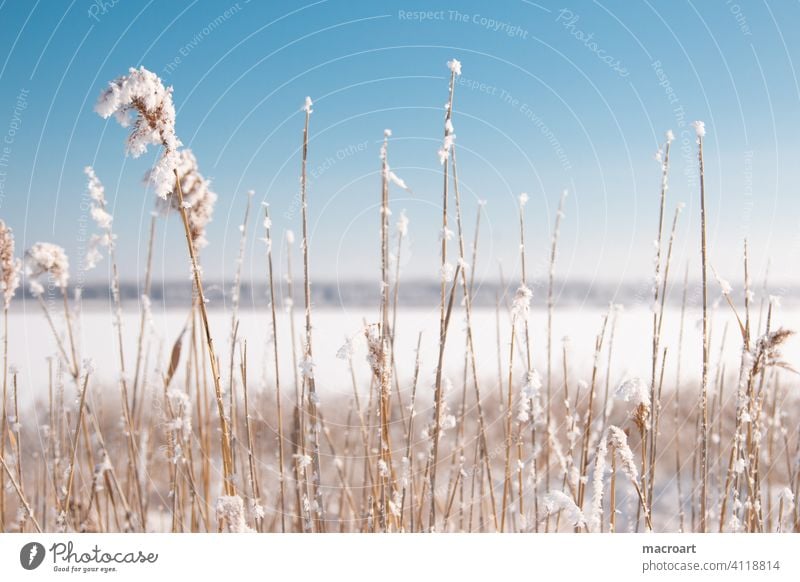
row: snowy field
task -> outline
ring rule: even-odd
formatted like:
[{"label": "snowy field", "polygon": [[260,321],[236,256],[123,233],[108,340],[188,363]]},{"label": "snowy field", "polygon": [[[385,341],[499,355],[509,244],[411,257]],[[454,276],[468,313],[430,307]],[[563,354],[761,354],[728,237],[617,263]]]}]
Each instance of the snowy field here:
[{"label": "snowy field", "polygon": [[[377,312],[361,308],[314,310],[315,373],[321,398],[342,392],[352,394],[352,384],[347,364],[336,355],[348,337],[353,338],[355,371],[361,387],[367,386],[370,372],[364,358],[366,352],[361,330],[364,322],[376,322]],[[9,316],[9,362],[19,370],[20,402],[25,403],[37,395],[45,395],[48,379],[47,355],[56,355],[56,344],[38,304],[28,302],[15,308]],[[611,383],[635,376],[649,378],[652,330],[651,313],[642,308],[615,312],[616,322],[609,320],[600,368],[605,375],[612,326],[614,330]],[[567,338],[567,355],[572,383],[590,377],[595,339],[607,311],[589,307],[555,310],[553,322],[553,370],[558,379],[561,375],[564,339]],[[420,388],[432,385],[438,352],[438,309],[404,308],[397,324],[396,339],[397,366],[401,383],[413,373],[417,336],[422,331]],[[96,384],[112,385],[118,374],[117,339],[110,310],[85,308],[80,315],[78,329],[79,357],[94,360]],[[243,309],[240,315],[239,338],[247,340],[251,387],[272,385],[272,361],[268,310]],[[728,374],[737,370],[741,340],[732,313],[723,304],[713,313],[711,350],[712,366],[724,361]],[[479,375],[493,384],[498,372],[498,321],[494,310],[482,309],[473,312]],[[187,311],[171,308],[164,310],[154,308],[149,361],[159,361],[163,367],[172,345],[187,321]],[[682,383],[697,381],[701,368],[700,312],[687,310],[681,359]],[[453,312],[446,346],[445,371],[457,385],[464,371],[465,329],[463,311]],[[664,390],[674,385],[680,323],[680,309],[668,309],[665,315],[662,346],[668,348]],[[211,310],[210,317],[217,350],[226,371],[230,356],[231,315],[222,311]],[[542,373],[546,372],[546,312],[533,310],[530,326],[535,365]],[[291,379],[292,367],[289,315],[280,311],[278,335],[282,378]],[[124,346],[127,369],[133,369],[140,312],[131,308],[124,312]],[[777,311],[772,326],[800,330],[800,310]],[[502,368],[507,369],[510,326],[508,315],[502,312],[499,324]],[[784,360],[794,367],[800,367],[800,341],[794,336],[783,347]],[[65,329],[62,315],[54,308],[54,322],[60,333]],[[298,338],[303,329],[302,309],[295,313]],[[721,345],[726,324],[727,337]],[[760,320],[756,310],[754,325]]]}]

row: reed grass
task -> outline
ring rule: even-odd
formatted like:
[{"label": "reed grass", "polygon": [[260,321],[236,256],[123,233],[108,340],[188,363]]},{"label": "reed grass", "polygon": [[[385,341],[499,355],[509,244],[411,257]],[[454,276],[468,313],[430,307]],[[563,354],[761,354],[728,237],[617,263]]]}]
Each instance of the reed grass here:
[{"label": "reed grass", "polygon": [[[312,258],[308,179],[311,150],[311,99],[306,100],[299,154],[303,321],[295,323],[292,233],[285,233],[285,256],[274,255],[270,205],[263,210],[265,252],[260,259],[270,302],[250,314],[240,313],[250,196],[240,234],[230,311],[230,345],[221,359],[215,347],[198,250],[211,207],[198,208],[176,166],[169,180],[187,243],[194,295],[184,323],[167,345],[150,328],[153,248],[158,217],[151,217],[138,323],[131,338],[137,355],[129,370],[123,349],[123,316],[116,251],[110,246],[111,321],[115,328],[117,389],[109,389],[87,361],[91,355],[75,339],[84,317],[79,298],[71,299],[66,261],[53,246],[39,247],[38,256],[54,255],[57,265],[41,263],[29,281],[45,276],[56,282],[56,295],[37,294],[55,355],[37,354],[48,367],[46,396],[30,406],[20,404],[27,385],[8,362],[9,316],[20,266],[4,223],[0,223],[0,275],[5,293],[2,420],[0,426],[0,525],[1,531],[342,532],[451,532],[797,531],[800,443],[796,371],[780,352],[793,333],[780,325],[781,313],[766,281],[760,291],[752,287],[749,243],[742,246],[743,296],[719,279],[726,308],[721,329],[712,313],[708,271],[723,249],[709,248],[702,124],[697,125],[700,208],[700,305],[693,307],[688,263],[684,268],[679,318],[671,315],[673,260],[684,233],[668,192],[670,138],[663,145],[653,283],[644,294],[653,311],[647,315],[645,379],[629,377],[630,358],[614,339],[628,315],[612,302],[599,320],[589,362],[578,361],[567,337],[559,348],[554,337],[559,304],[556,269],[566,192],[560,196],[550,241],[544,250],[531,245],[527,195],[520,198],[514,225],[519,242],[519,281],[495,295],[494,329],[482,329],[475,300],[484,292],[477,277],[483,206],[480,202],[472,232],[464,219],[471,202],[464,199],[454,134],[454,91],[461,64],[451,60],[443,144],[439,153],[443,178],[440,238],[436,245],[440,269],[433,349],[425,353],[422,330],[407,329],[417,348],[412,360],[395,348],[407,327],[399,257],[409,251],[407,217],[398,219],[394,257],[390,224],[393,187],[408,188],[389,166],[390,132],[384,135],[381,158],[376,281],[380,286],[375,319],[348,334],[339,354],[351,386],[338,386],[316,371],[314,353],[333,351],[328,336],[313,328],[316,314],[310,276]],[[690,348],[688,320],[696,308],[702,318],[702,372],[694,382],[683,359]],[[448,367],[455,318],[463,317],[463,341],[455,363],[462,366],[459,390],[449,390]],[[253,356],[240,323],[253,316],[269,338],[263,358]],[[527,264],[541,250],[546,276],[538,282]],[[724,361],[731,340],[742,350],[739,362]],[[355,344],[367,347],[367,364],[358,361]],[[547,287],[543,299],[532,295],[538,283]],[[425,369],[434,371],[433,386],[425,385]],[[677,342],[664,330],[678,325]],[[220,369],[227,370],[227,390],[223,390]],[[261,383],[250,371],[265,369]],[[547,367],[543,383],[535,366]],[[164,137],[164,148],[178,146]]]}]

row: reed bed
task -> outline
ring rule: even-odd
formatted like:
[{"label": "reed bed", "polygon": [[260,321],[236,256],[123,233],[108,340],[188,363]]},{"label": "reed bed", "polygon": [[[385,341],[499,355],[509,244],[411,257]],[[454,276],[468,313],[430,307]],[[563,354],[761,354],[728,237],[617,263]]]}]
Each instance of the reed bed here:
[{"label": "reed bed", "polygon": [[[217,350],[206,305],[201,254],[217,197],[192,154],[176,136],[172,91],[147,69],[134,69],[110,83],[95,108],[102,117],[115,116],[131,128],[125,147],[135,157],[154,145],[162,153],[147,177],[159,198],[151,223],[134,358],[124,352],[117,241],[101,181],[93,168],[86,170],[96,232],[80,268],[89,270],[106,253],[111,265],[110,289],[117,337],[119,379],[116,388],[98,383],[91,358],[75,341],[75,327],[81,323],[81,296],[71,293],[69,260],[61,246],[37,242],[19,259],[12,230],[0,220],[0,277],[4,298],[4,338],[0,472],[0,531],[153,532],[610,532],[643,531],[800,532],[800,449],[798,375],[780,352],[792,332],[779,325],[778,298],[752,290],[746,241],[742,256],[743,299],[720,277],[715,288],[707,241],[702,122],[696,122],[701,238],[694,269],[702,284],[702,346],[683,340],[691,266],[684,266],[679,341],[672,346],[663,337],[673,255],[683,205],[668,196],[672,133],[668,131],[658,158],[661,163],[652,293],[652,347],[647,378],[624,377],[624,354],[614,353],[618,307],[612,304],[598,327],[588,381],[574,377],[569,345],[553,338],[559,232],[565,220],[566,191],[560,195],[548,249],[545,344],[533,344],[530,313],[536,302],[529,281],[526,213],[534,211],[526,194],[518,197],[519,275],[508,297],[496,297],[497,353],[479,355],[473,307],[482,203],[470,234],[460,195],[455,134],[457,85],[461,62],[448,61],[449,81],[441,149],[442,190],[437,354],[423,354],[436,363],[432,386],[420,371],[421,331],[404,327],[400,259],[410,224],[403,212],[392,225],[393,193],[410,188],[390,167],[391,131],[386,130],[380,152],[380,180],[376,185],[379,262],[374,275],[381,288],[375,317],[337,349],[315,337],[309,218],[316,204],[306,185],[314,104],[306,97],[298,130],[301,214],[299,256],[291,231],[276,237],[267,203],[259,213],[245,199],[227,349]],[[168,347],[151,332],[151,263],[159,213],[180,214],[194,288],[183,327]],[[42,359],[50,380],[32,409],[19,408],[19,373],[8,363],[9,311],[23,277],[48,323],[56,356]],[[265,251],[260,259],[269,291],[261,315],[269,340],[262,351],[240,334],[239,292],[250,216],[260,216]],[[740,346],[738,362],[716,362],[710,348],[720,342],[710,327],[709,296],[723,296],[737,329],[721,337]],[[315,372],[314,350],[335,350],[353,379],[347,392]],[[466,325],[461,378],[447,378],[444,360],[456,316]],[[394,350],[398,332],[417,338],[417,358],[405,362]],[[702,370],[681,369],[682,352],[702,349]],[[354,358],[354,344],[362,341],[368,355],[365,363]],[[286,264],[274,259],[273,242],[285,245]],[[44,282],[58,293],[60,305],[45,298]],[[278,333],[281,316],[291,320],[288,338]],[[293,280],[292,259],[302,265],[300,287]],[[294,369],[281,368],[281,353],[291,354]],[[369,381],[359,384],[355,371],[367,366]],[[302,301],[302,318],[297,325],[294,300]],[[253,368],[271,370],[261,380],[253,378]],[[510,323],[508,337],[500,337],[501,320]],[[481,367],[496,359],[496,371]],[[545,361],[543,373],[533,365]]]}]

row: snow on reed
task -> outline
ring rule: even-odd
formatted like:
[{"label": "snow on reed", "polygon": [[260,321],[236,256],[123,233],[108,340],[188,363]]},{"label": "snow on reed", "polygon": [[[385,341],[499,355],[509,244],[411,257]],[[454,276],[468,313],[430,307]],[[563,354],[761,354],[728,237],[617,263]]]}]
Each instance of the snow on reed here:
[{"label": "snow on reed", "polygon": [[12,229],[8,227],[3,220],[0,220],[0,289],[3,294],[4,305],[7,310],[20,283],[20,274],[22,266],[20,259],[15,257],[15,241]]},{"label": "snow on reed", "polygon": [[165,88],[160,78],[154,73],[144,68],[129,68],[129,73],[112,80],[106,89],[102,91],[95,106],[95,111],[102,117],[106,119],[113,115],[123,128],[133,127],[126,141],[126,152],[135,158],[146,152],[149,145],[163,146],[162,154],[149,176],[156,193],[164,199],[171,192],[174,180],[174,171],[179,163],[178,148],[182,145],[175,132],[175,110],[172,98],[172,87]]},{"label": "snow on reed", "polygon": [[548,514],[554,514],[562,511],[568,523],[574,527],[581,527],[585,525],[585,519],[582,511],[580,510],[571,497],[561,491],[554,490],[547,493],[543,498],[545,510]]},{"label": "snow on reed", "polygon": [[31,293],[36,296],[41,295],[45,289],[37,279],[44,275],[49,276],[56,287],[66,291],[69,279],[69,261],[65,251],[62,247],[52,243],[44,242],[37,242],[26,251],[25,262],[26,276],[28,276]]}]

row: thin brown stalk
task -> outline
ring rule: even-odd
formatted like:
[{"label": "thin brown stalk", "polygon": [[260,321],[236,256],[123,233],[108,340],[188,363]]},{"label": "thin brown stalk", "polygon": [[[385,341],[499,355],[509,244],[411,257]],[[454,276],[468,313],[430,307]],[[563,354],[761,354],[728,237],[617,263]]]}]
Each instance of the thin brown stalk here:
[{"label": "thin brown stalk", "polygon": [[285,514],[286,515],[284,466],[284,446],[279,363],[278,341],[276,311],[276,300],[275,296],[272,252],[271,221],[269,211],[269,205],[265,203],[265,224],[267,247],[268,276],[270,293],[270,302],[274,364],[277,424],[278,434],[279,468],[279,493],[281,517],[281,531],[286,532]]},{"label": "thin brown stalk", "polygon": [[[466,258],[459,183],[457,168],[456,149],[454,145],[451,150],[453,181],[456,209],[457,232],[459,251],[459,260],[462,286],[464,294],[464,304],[466,319],[467,352],[475,394],[478,422],[479,439],[481,443],[482,459],[485,466],[489,482],[492,483],[491,463],[486,453],[488,449],[486,435],[485,421],[477,365],[477,360],[474,339],[472,317],[472,284],[475,275],[478,240],[478,229],[480,224],[481,204],[479,206],[473,249],[470,278],[468,283],[466,270],[463,265],[467,265]],[[490,500],[495,530],[498,526],[497,514],[493,487],[490,487]],[[462,428],[464,423],[462,418]]]},{"label": "thin brown stalk", "polygon": [[[558,241],[560,236],[560,226],[564,213],[564,205],[568,190],[563,190],[560,198],[555,220],[551,243],[548,276],[547,305],[547,363],[546,396],[546,425],[549,426],[551,421],[552,395],[552,335],[553,313],[555,302],[554,296],[555,268]],[[549,440],[547,440],[545,447],[545,489],[548,490],[550,485]]]},{"label": "thin brown stalk", "polygon": [[16,492],[20,501],[24,508],[28,517],[34,525],[37,533],[43,533],[31,507],[25,496],[23,491],[5,461],[4,457],[0,456],[0,463],[5,472],[8,476],[13,488]]},{"label": "thin brown stalk", "polygon": [[428,476],[430,492],[429,525],[429,531],[435,531],[436,519],[436,467],[438,462],[441,416],[443,407],[442,382],[444,352],[448,328],[456,291],[458,278],[461,268],[459,264],[456,268],[445,312],[444,324],[441,330],[436,371],[432,428],[432,450],[429,461],[429,472]]},{"label": "thin brown stalk", "polygon": [[71,457],[63,505],[63,511],[67,512],[62,516],[66,523],[71,514],[70,501],[77,457],[78,441],[80,433],[80,429],[83,424],[84,412],[90,374],[88,369],[85,374],[80,396],[78,418],[74,433],[74,437],[71,449]]},{"label": "thin brown stalk", "polygon": [[194,282],[198,300],[197,304],[199,308],[205,336],[205,341],[208,351],[208,357],[213,379],[221,430],[221,452],[223,468],[223,488],[226,496],[235,496],[235,488],[233,480],[231,450],[231,437],[229,424],[225,414],[218,364],[209,323],[205,295],[203,289],[201,273],[192,236],[184,201],[181,182],[175,169],[176,190],[189,253]]},{"label": "thin brown stalk", "polygon": [[307,168],[309,125],[311,110],[310,99],[307,99],[303,136],[301,178],[302,236],[304,283],[305,324],[304,384],[308,386],[308,409],[310,418],[312,437],[312,477],[315,499],[315,511],[318,530],[325,531],[323,500],[321,482],[319,423],[317,411],[318,398],[313,370],[312,331],[312,313],[309,271],[309,247],[307,185]]},{"label": "thin brown stalk", "polygon": [[700,506],[700,533],[707,533],[708,474],[708,384],[709,362],[709,332],[707,290],[707,266],[706,217],[703,150],[703,137],[698,133],[697,139],[700,188],[701,236],[702,292],[702,332],[703,336],[702,355],[701,404],[701,423],[700,465],[699,469],[701,481]]},{"label": "thin brown stalk", "polygon": [[140,314],[140,319],[137,343],[132,394],[131,414],[135,424],[138,425],[137,418],[137,414],[140,376],[142,372],[142,360],[144,356],[144,341],[149,307],[144,305],[144,301],[149,301],[150,292],[152,281],[152,264],[157,215],[155,211],[151,216],[147,248],[147,255],[145,271],[145,277],[142,295]]}]

